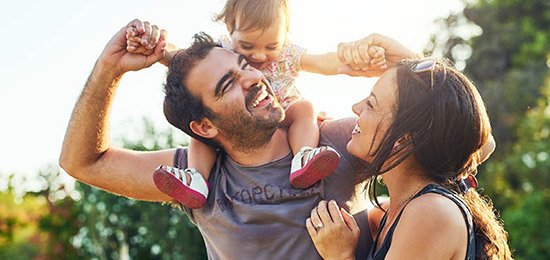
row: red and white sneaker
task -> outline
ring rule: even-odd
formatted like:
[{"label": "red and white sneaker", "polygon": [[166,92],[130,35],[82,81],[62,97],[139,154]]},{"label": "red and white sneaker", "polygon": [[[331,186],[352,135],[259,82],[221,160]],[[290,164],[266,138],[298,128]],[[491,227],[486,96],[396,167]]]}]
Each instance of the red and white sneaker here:
[{"label": "red and white sneaker", "polygon": [[302,189],[308,188],[320,180],[332,174],[338,166],[340,157],[336,150],[327,146],[317,148],[307,147],[302,147],[298,153],[294,157],[291,164],[290,182],[294,187]]},{"label": "red and white sneaker", "polygon": [[[189,168],[184,170],[177,168],[161,165],[153,172],[153,179],[156,186],[159,190],[180,202],[184,206],[188,208],[195,209],[202,207],[206,202],[209,190],[207,182],[204,179],[196,170],[197,169]],[[186,180],[189,176],[189,185]]]}]

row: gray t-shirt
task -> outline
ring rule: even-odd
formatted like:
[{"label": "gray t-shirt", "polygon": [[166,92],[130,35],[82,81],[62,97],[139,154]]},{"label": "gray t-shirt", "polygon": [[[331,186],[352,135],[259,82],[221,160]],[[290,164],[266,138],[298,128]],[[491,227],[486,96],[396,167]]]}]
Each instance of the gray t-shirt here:
[{"label": "gray t-shirt", "polygon": [[[305,221],[310,215],[312,209],[322,200],[335,199],[339,205],[353,214],[361,230],[361,237],[358,245],[357,259],[365,259],[372,242],[367,217],[366,207],[369,202],[364,191],[364,182],[359,181],[356,175],[365,166],[362,161],[349,154],[345,149],[355,123],[355,119],[348,118],[335,121],[328,121],[322,124],[320,130],[320,145],[328,145],[336,149],[341,155],[340,163],[335,173],[307,189],[297,189],[292,187],[289,181],[290,168],[292,153],[278,160],[257,167],[246,167],[238,164],[224,154],[219,154],[218,159],[208,180],[210,191],[207,202],[202,208],[194,210],[185,209],[188,216],[198,227],[205,241],[209,259],[320,259],[305,226]],[[183,168],[187,167],[187,149],[181,147],[175,154],[174,165]]]}]

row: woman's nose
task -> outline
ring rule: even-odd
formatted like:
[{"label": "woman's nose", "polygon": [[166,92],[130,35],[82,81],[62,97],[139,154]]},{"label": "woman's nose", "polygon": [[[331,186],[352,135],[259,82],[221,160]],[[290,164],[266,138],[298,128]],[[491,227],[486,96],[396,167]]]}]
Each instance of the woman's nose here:
[{"label": "woman's nose", "polygon": [[361,104],[357,103],[352,106],[352,110],[355,114],[359,116],[361,112],[360,105]]}]

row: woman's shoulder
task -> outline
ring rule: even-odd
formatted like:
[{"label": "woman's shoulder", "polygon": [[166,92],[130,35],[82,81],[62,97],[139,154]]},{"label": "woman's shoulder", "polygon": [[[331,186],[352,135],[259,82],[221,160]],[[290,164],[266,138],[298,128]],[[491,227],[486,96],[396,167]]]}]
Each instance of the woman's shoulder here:
[{"label": "woman's shoulder", "polygon": [[[445,258],[449,259],[462,249],[465,249],[467,244],[467,228],[460,209],[454,202],[442,195],[433,193],[427,193],[412,200],[405,208],[393,236],[392,245],[396,249],[402,248],[401,253],[406,253],[412,255],[426,256],[427,253],[433,259]],[[427,247],[431,250],[429,252],[425,251]]]},{"label": "woman's shoulder", "polygon": [[434,193],[426,193],[410,201],[404,210],[402,218],[406,219],[410,218],[414,222],[418,224],[424,224],[435,227],[439,225],[444,225],[448,227],[455,226],[466,229],[465,223],[460,209],[458,205],[450,199],[440,194]]}]

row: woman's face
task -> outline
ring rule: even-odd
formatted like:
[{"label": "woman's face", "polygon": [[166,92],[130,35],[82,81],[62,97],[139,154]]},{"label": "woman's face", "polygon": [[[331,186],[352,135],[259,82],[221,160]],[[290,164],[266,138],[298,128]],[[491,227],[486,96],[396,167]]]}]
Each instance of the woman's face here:
[{"label": "woman's face", "polygon": [[391,69],[384,73],[376,83],[373,88],[370,96],[352,106],[354,113],[358,115],[357,124],[352,133],[351,139],[347,145],[347,149],[351,154],[368,162],[372,162],[381,142],[393,120],[393,114],[396,108],[397,91],[396,76],[396,69]]}]

